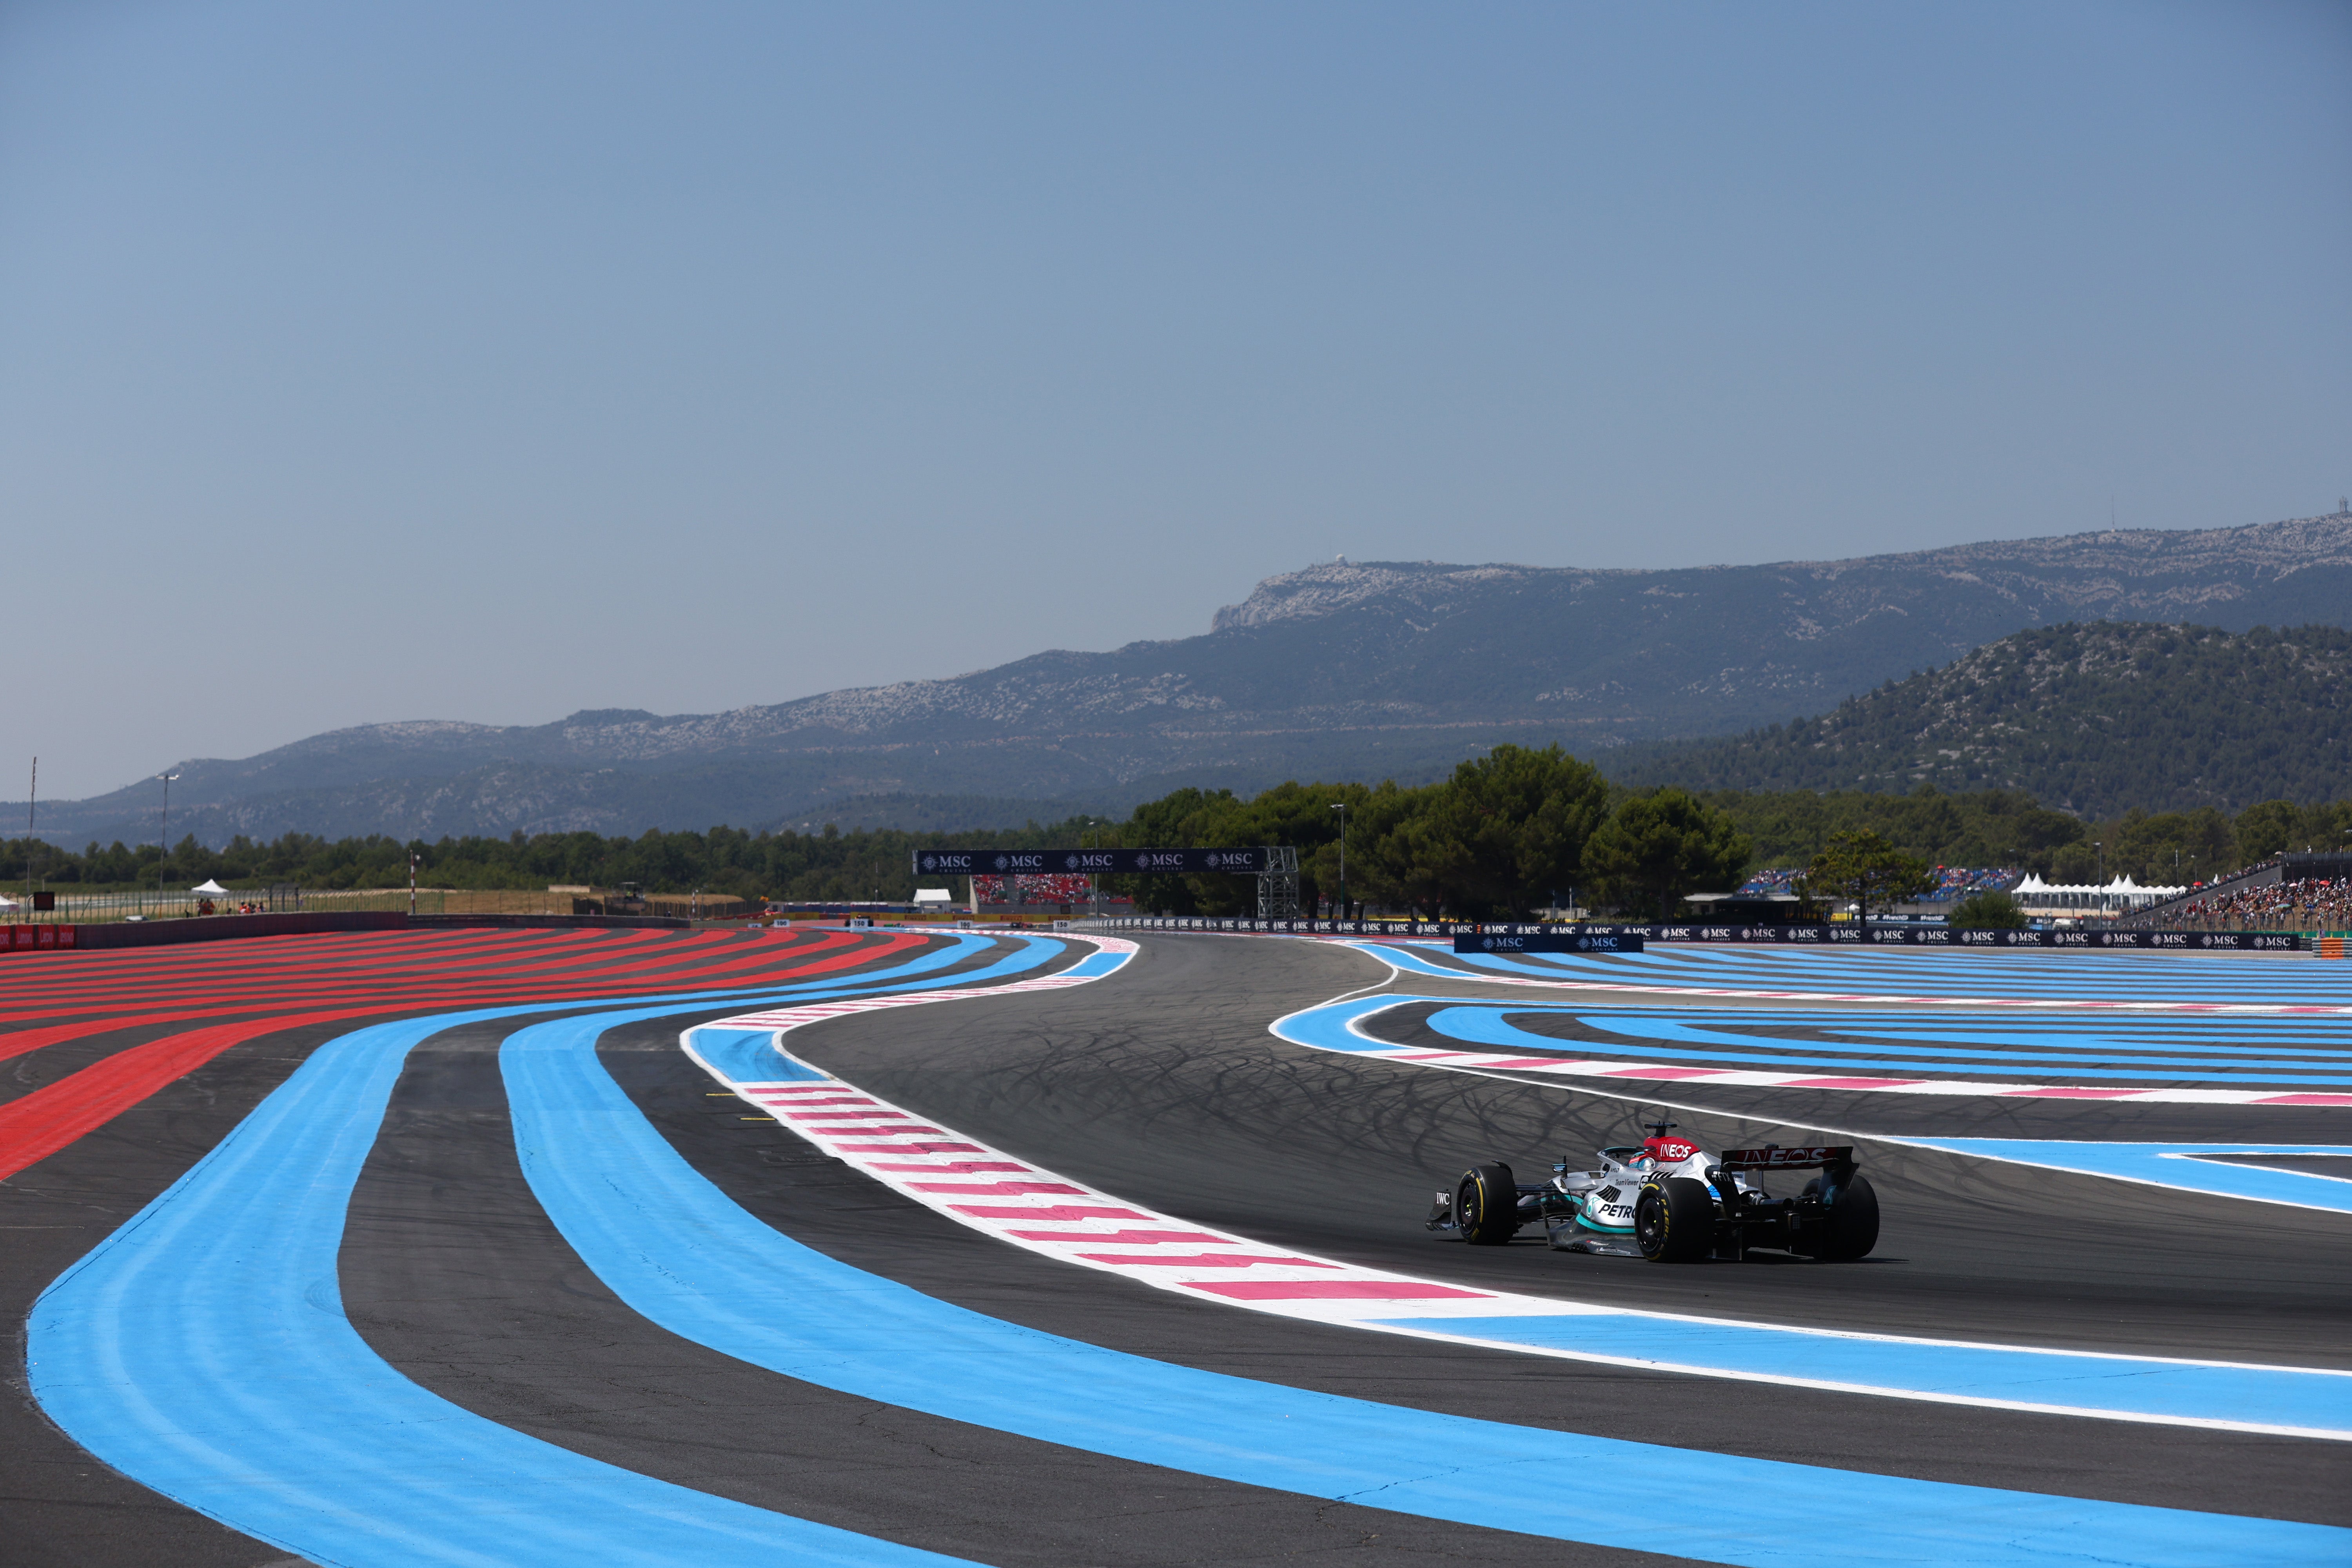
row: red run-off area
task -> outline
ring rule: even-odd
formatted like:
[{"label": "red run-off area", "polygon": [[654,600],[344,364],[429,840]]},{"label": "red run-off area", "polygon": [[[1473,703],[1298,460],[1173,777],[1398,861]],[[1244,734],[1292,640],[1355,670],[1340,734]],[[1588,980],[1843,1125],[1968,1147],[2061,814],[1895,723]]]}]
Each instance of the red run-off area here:
[{"label": "red run-off area", "polygon": [[339,933],[143,950],[37,952],[0,958],[0,1061],[15,1060],[68,1042],[84,1042],[76,1057],[105,1052],[69,1071],[40,1072],[41,1060],[19,1061],[0,1093],[0,1181],[15,1175],[238,1045],[288,1030],[446,1010],[700,991],[735,992],[859,966],[923,942],[919,935],[842,931],[752,937],[734,933],[589,930]]}]

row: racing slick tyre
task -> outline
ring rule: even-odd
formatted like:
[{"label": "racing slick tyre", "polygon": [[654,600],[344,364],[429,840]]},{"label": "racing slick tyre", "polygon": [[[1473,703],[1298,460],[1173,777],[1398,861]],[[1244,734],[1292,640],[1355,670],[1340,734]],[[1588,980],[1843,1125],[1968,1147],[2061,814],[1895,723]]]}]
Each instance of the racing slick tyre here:
[{"label": "racing slick tyre", "polygon": [[[1857,1173],[1836,1191],[1835,1201],[1824,1213],[1822,1225],[1812,1250],[1815,1256],[1825,1260],[1853,1260],[1867,1256],[1874,1247],[1879,1229],[1879,1206],[1873,1186],[1865,1176]],[[1819,1181],[1808,1184],[1807,1193],[1818,1193]]]},{"label": "racing slick tyre", "polygon": [[1465,1242],[1477,1245],[1500,1245],[1507,1243],[1519,1226],[1517,1215],[1518,1198],[1513,1173],[1507,1165],[1492,1163],[1473,1166],[1458,1179],[1454,1207],[1456,1227]]},{"label": "racing slick tyre", "polygon": [[1713,1201],[1705,1184],[1688,1177],[1667,1177],[1647,1183],[1640,1189],[1635,1206],[1633,1238],[1644,1258],[1657,1262],[1689,1262],[1706,1259],[1713,1249],[1715,1224]]}]

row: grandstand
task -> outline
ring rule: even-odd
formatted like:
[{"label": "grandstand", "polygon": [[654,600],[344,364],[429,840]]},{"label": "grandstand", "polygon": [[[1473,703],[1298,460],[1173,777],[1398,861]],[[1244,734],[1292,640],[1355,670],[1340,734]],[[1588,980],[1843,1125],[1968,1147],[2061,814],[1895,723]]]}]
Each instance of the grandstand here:
[{"label": "grandstand", "polygon": [[1091,900],[1103,906],[1131,906],[1132,900],[1124,894],[1095,897],[1089,877],[1082,874],[1045,873],[1010,876],[977,875],[971,878],[973,896],[982,910],[1049,906],[1064,909],[1087,906]]},{"label": "grandstand", "polygon": [[2140,923],[2165,930],[2204,931],[2338,931],[2352,929],[2352,879],[2307,878],[2245,885],[2228,889],[2189,889],[2189,895]]}]

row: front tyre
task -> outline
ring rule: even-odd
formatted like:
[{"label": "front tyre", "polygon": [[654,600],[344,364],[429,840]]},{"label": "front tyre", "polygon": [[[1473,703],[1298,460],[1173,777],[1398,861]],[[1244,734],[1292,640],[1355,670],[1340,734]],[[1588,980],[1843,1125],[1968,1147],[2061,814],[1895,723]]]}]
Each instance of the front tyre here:
[{"label": "front tyre", "polygon": [[1634,1240],[1643,1256],[1650,1261],[1672,1263],[1702,1261],[1711,1253],[1714,1240],[1714,1204],[1706,1184],[1691,1178],[1671,1176],[1648,1182],[1639,1190],[1634,1215]]},{"label": "front tyre", "polygon": [[1512,1171],[1507,1164],[1491,1163],[1473,1166],[1458,1179],[1454,1207],[1457,1229],[1466,1242],[1476,1245],[1501,1245],[1509,1242],[1518,1226],[1517,1214],[1518,1196]]}]

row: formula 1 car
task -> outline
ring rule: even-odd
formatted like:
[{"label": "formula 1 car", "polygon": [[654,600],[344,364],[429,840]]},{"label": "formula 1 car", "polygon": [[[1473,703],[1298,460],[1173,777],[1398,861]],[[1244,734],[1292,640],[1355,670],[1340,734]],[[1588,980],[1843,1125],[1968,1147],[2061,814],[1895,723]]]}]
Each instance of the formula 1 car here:
[{"label": "formula 1 car", "polygon": [[[1600,1149],[1591,1169],[1579,1169],[1564,1155],[1548,1185],[1519,1185],[1508,1165],[1497,1163],[1472,1166],[1450,1191],[1438,1193],[1426,1228],[1457,1233],[1473,1245],[1505,1245],[1523,1227],[1540,1223],[1553,1249],[1670,1262],[1742,1259],[1749,1248],[1780,1249],[1818,1259],[1852,1260],[1869,1255],[1878,1239],[1879,1210],[1874,1188],[1856,1168],[1851,1146],[1810,1145],[1733,1150],[1717,1158],[1690,1141],[1671,1136],[1676,1122],[1644,1123],[1650,1135],[1642,1144]],[[1820,1170],[1795,1196],[1774,1198],[1748,1179],[1748,1172]]]}]

